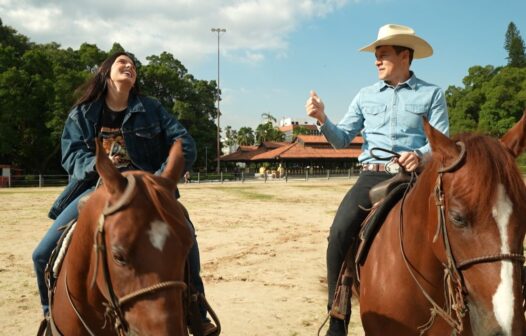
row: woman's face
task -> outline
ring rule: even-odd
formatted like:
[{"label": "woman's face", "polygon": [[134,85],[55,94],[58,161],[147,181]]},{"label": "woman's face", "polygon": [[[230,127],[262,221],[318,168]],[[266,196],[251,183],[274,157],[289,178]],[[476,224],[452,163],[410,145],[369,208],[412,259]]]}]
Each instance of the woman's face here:
[{"label": "woman's face", "polygon": [[134,85],[137,77],[136,68],[134,63],[128,56],[124,55],[119,55],[115,60],[111,67],[110,74],[110,78],[112,82],[123,84],[128,84],[130,88]]}]

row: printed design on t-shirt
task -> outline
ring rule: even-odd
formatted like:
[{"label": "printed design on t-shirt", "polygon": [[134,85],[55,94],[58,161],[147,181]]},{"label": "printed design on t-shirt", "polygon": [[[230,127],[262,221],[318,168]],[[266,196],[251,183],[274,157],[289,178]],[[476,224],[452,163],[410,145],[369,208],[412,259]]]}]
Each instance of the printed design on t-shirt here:
[{"label": "printed design on t-shirt", "polygon": [[102,127],[100,132],[102,139],[103,147],[105,151],[108,155],[111,160],[117,168],[125,168],[129,167],[131,162],[121,130],[117,128]]}]

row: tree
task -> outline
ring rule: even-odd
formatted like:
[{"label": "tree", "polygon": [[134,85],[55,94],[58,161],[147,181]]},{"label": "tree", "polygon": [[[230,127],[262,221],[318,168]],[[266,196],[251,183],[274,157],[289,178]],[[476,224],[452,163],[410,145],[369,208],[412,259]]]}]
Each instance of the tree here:
[{"label": "tree", "polygon": [[312,130],[307,127],[302,125],[299,126],[294,128],[293,130],[293,134],[294,136],[301,135],[307,135],[312,134]]},{"label": "tree", "polygon": [[508,67],[498,68],[477,66],[470,68],[469,75],[463,80],[467,87],[461,88],[450,86],[445,93],[449,109],[450,121],[450,132],[453,136],[458,133],[469,131],[476,131],[501,137],[521,116],[526,106],[526,68]]},{"label": "tree", "polygon": [[526,67],[526,62],[525,47],[524,42],[521,36],[519,31],[514,23],[510,21],[506,32],[504,48],[507,50],[508,54],[507,58],[508,60],[508,66],[517,67]]},{"label": "tree", "polygon": [[232,147],[236,145],[237,143],[237,131],[233,129],[232,128],[231,126],[227,126],[225,129],[225,140],[224,142],[226,146]]},{"label": "tree", "polygon": [[255,142],[255,137],[253,129],[250,127],[242,127],[238,130],[237,135],[237,141],[238,145],[243,146],[253,145]]},{"label": "tree", "polygon": [[285,135],[285,134],[273,126],[272,122],[268,121],[268,122],[261,124],[258,125],[256,129],[256,142],[260,144],[267,141],[284,141]]},{"label": "tree", "polygon": [[276,118],[269,113],[264,113],[260,116],[265,120],[267,121],[265,122],[275,122],[277,121]]}]

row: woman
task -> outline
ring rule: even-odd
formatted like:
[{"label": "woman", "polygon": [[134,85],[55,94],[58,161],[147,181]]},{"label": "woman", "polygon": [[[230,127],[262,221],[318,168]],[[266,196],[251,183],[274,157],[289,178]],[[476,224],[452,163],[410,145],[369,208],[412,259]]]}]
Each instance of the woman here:
[{"label": "woman", "polygon": [[[49,213],[49,217],[55,220],[33,253],[33,259],[41,301],[45,315],[50,311],[44,273],[46,264],[61,235],[60,228],[77,218],[78,214],[77,206],[81,197],[93,190],[98,178],[95,168],[95,140],[97,136],[102,138],[104,148],[115,165],[121,170],[141,170],[158,174],[164,169],[169,150],[175,140],[182,140],[185,162],[185,169],[189,171],[196,158],[195,142],[184,127],[171,115],[165,111],[158,100],[140,95],[135,62],[131,56],[125,52],[117,52],[108,57],[99,67],[94,77],[90,78],[81,89],[81,95],[67,118],[61,140],[62,152],[62,165],[71,177],[70,183],[56,200]],[[189,256],[189,260],[192,276],[191,282],[199,292],[204,294],[203,283],[199,274],[200,266],[198,245],[195,241]],[[201,313],[205,335],[214,331],[215,327],[206,317],[206,309],[202,308]]]}]

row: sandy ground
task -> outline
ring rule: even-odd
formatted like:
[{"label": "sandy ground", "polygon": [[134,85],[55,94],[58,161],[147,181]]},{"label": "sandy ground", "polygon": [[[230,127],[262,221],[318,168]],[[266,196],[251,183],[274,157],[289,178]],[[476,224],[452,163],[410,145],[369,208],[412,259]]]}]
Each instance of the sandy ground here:
[{"label": "sandy ground", "polygon": [[[202,261],[202,275],[205,283],[207,298],[219,316],[225,336],[314,335],[325,318],[326,293],[325,268],[325,253],[328,230],[340,201],[353,182],[347,179],[334,180],[274,182],[270,183],[188,184],[181,186],[182,201],[187,207],[197,229]],[[32,251],[51,223],[45,214],[61,188],[38,189],[0,189],[0,330],[0,335],[35,335],[41,315],[31,257]],[[354,310],[350,335],[363,335]]]}]

